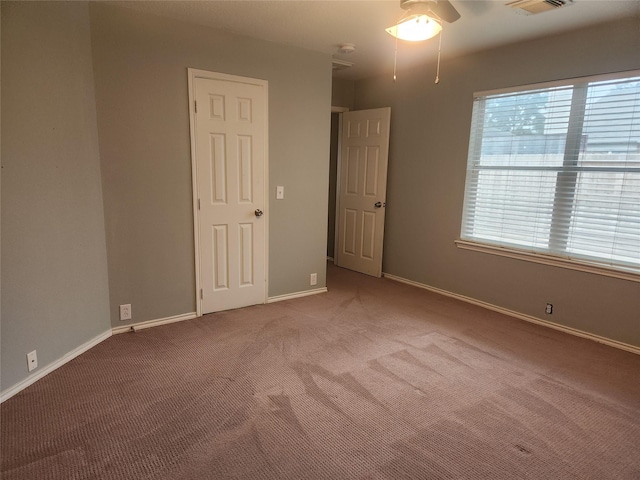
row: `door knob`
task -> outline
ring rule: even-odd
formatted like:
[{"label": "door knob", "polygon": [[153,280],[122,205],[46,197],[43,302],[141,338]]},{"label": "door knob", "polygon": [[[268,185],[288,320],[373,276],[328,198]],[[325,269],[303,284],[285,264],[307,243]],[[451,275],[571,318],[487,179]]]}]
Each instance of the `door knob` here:
[{"label": "door knob", "polygon": [[386,207],[386,202],[384,202],[384,203],[379,201],[375,203],[374,206],[376,208]]},{"label": "door knob", "polygon": [[259,209],[256,209],[255,212],[254,211],[256,217],[261,217],[263,215],[263,211]]}]

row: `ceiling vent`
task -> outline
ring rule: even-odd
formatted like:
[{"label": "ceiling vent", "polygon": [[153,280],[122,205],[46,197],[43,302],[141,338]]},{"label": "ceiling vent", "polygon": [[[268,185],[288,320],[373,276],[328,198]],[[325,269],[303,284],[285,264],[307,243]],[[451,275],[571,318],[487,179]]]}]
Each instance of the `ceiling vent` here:
[{"label": "ceiling vent", "polygon": [[506,3],[505,5],[511,7],[524,14],[531,15],[553,10],[573,4],[573,0],[517,0]]},{"label": "ceiling vent", "polygon": [[334,71],[346,69],[351,67],[355,64],[354,63],[342,60],[334,59],[332,59],[332,70]]}]

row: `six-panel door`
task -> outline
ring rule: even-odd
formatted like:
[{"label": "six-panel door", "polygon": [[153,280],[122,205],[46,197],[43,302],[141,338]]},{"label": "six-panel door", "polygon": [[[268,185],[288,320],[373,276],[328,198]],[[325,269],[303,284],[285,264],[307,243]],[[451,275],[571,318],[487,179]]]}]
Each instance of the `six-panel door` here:
[{"label": "six-panel door", "polygon": [[390,108],[347,112],[343,114],[343,123],[341,139],[341,163],[339,183],[338,212],[338,246],[336,254],[336,263],[340,266],[371,275],[379,277],[382,271],[382,254],[384,231],[390,116]]},{"label": "six-panel door", "polygon": [[265,299],[265,243],[266,217],[257,211],[264,212],[266,125],[266,92],[262,85],[205,78],[195,78],[194,87],[197,110],[195,115],[198,212],[199,261],[202,313],[207,313],[263,303]]}]

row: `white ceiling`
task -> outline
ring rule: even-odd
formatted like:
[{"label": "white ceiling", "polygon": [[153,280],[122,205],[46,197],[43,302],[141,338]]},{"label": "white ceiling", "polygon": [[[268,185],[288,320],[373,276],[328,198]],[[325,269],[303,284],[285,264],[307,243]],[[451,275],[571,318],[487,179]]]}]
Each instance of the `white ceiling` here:
[{"label": "white ceiling", "polygon": [[[216,1],[132,1],[115,3],[134,9],[193,23],[222,29],[242,35],[331,54],[336,58],[353,62],[355,66],[333,73],[336,78],[357,79],[392,71],[395,42],[384,30],[403,15],[399,0],[332,0],[220,0]],[[624,17],[640,17],[640,0],[575,0],[573,5],[530,16],[520,14],[504,4],[509,0],[450,0],[462,17],[454,23],[444,25],[442,40],[442,57],[446,58],[473,51],[557,33]],[[438,38],[416,44],[400,41],[398,52],[398,67],[402,68],[436,58]],[[356,51],[348,55],[340,54],[337,49],[342,42],[356,44]]]}]

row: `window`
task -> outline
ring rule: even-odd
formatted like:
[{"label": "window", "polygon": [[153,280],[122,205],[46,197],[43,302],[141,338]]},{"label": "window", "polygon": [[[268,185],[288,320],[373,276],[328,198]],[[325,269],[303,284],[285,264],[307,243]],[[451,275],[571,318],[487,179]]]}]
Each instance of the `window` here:
[{"label": "window", "polygon": [[633,275],[640,274],[640,71],[623,76],[595,77],[558,83],[524,87],[515,90],[476,94],[473,110],[460,246],[487,245],[515,252],[523,252],[629,272]]}]

